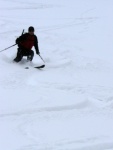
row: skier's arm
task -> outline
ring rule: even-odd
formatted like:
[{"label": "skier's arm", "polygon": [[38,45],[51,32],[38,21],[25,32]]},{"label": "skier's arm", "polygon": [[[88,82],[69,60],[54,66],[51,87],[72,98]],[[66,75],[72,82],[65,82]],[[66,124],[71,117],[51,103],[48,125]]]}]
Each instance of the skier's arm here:
[{"label": "skier's arm", "polygon": [[17,38],[15,42],[17,43],[15,44],[19,44],[26,39],[27,33],[24,34]]},{"label": "skier's arm", "polygon": [[40,54],[38,45],[38,41],[37,36],[35,36],[35,40],[34,45],[36,52],[36,54],[40,55],[38,54]]}]

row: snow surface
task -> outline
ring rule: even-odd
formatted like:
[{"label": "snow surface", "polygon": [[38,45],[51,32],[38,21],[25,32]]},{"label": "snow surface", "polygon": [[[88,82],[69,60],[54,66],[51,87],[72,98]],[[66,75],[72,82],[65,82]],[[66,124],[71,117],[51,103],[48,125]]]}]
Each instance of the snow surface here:
[{"label": "snow surface", "polygon": [[[7,50],[0,53],[0,134],[0,150],[113,150],[113,69],[113,0],[31,0],[0,0],[0,46],[1,50],[15,44],[15,40],[21,33],[24,28],[27,33],[28,26],[35,26],[35,32],[38,37],[39,43],[39,47],[41,55],[45,61],[46,67],[41,70],[34,69],[32,66],[42,65],[43,62],[38,55],[35,55],[32,64],[28,64],[25,57],[19,64],[11,62],[16,55],[17,45]],[[30,69],[23,69],[27,66],[30,66]]]}]

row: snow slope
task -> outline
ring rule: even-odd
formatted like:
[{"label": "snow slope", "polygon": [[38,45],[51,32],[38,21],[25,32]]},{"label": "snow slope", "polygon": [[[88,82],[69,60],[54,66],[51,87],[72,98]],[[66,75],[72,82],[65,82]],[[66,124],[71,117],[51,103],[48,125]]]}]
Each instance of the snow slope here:
[{"label": "snow slope", "polygon": [[[1,38],[0,40],[1,50],[11,45],[15,44],[15,40],[21,33],[24,28],[27,33],[28,26],[35,26],[35,32],[38,37],[40,51],[41,55],[45,61],[46,67],[41,70],[34,69],[33,66],[42,65],[43,63],[39,56],[35,55],[32,64],[28,64],[25,58],[18,64],[12,62],[12,61],[16,54],[17,45],[7,50],[0,53],[0,134],[0,150],[113,150],[113,67],[113,44],[112,40],[113,34],[113,22],[112,18],[113,10],[113,0],[69,0],[59,0],[61,1],[53,0],[31,0],[0,0],[0,34]],[[23,69],[27,66],[30,66],[30,69]]]}]

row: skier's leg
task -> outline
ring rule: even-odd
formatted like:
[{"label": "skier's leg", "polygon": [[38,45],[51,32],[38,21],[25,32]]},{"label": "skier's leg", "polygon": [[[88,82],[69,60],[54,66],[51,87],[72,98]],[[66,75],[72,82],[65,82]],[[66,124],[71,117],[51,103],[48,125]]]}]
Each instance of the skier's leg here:
[{"label": "skier's leg", "polygon": [[30,50],[28,54],[27,59],[28,61],[32,61],[34,56],[34,51],[32,50]]},{"label": "skier's leg", "polygon": [[22,49],[18,48],[17,55],[15,59],[13,60],[16,62],[22,61],[20,60],[23,58]]}]

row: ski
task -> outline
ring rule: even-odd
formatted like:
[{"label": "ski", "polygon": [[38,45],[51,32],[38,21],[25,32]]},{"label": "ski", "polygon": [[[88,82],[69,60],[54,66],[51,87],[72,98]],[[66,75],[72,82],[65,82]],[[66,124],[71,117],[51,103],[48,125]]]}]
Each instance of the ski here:
[{"label": "ski", "polygon": [[[34,67],[32,68],[40,69],[45,67],[45,65],[43,65]],[[29,67],[25,67],[25,69],[29,69]]]},{"label": "ski", "polygon": [[29,67],[25,67],[25,69],[29,69]]},{"label": "ski", "polygon": [[33,67],[39,69],[46,67],[45,66],[45,65],[40,65],[42,66]]}]

